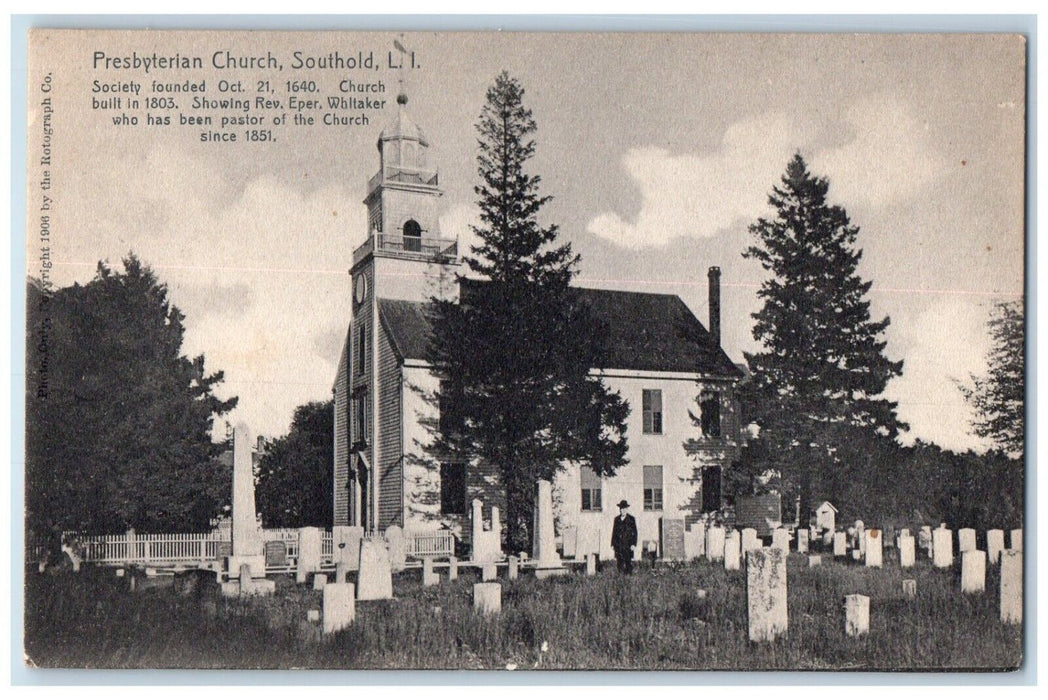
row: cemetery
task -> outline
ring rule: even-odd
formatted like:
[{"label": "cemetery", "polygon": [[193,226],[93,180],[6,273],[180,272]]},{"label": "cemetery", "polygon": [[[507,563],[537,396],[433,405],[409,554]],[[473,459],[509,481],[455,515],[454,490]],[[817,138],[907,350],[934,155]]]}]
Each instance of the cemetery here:
[{"label": "cemetery", "polygon": [[1013,669],[1022,661],[1023,579],[1022,530],[981,532],[917,525],[897,531],[856,522],[847,526],[773,527],[763,536],[754,529],[664,521],[660,540],[630,576],[556,530],[549,481],[536,483],[535,541],[531,552],[503,553],[499,541],[479,538],[468,560],[417,550],[395,525],[379,536],[350,528],[304,528],[271,541],[254,516],[254,495],[245,458],[246,429],[238,427],[235,439],[232,539],[180,559],[162,550],[152,562],[132,532],[122,540],[122,555],[92,556],[90,549],[67,543],[62,564],[26,563],[26,651],[32,663],[44,667],[73,666],[131,668],[162,664],[172,667],[578,669]]}]

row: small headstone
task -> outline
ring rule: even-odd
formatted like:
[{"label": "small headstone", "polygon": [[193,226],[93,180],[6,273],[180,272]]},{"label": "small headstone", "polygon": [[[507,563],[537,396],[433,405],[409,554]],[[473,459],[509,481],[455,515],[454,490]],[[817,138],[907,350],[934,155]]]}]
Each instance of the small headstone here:
[{"label": "small headstone", "polygon": [[497,577],[497,568],[495,563],[486,563],[481,566],[482,581],[494,581]]},{"label": "small headstone", "polygon": [[298,529],[298,543],[296,577],[296,582],[303,585],[308,579],[308,575],[319,570],[322,553],[322,543],[320,530],[315,527],[304,527]]},{"label": "small headstone", "polygon": [[853,561],[862,561],[863,557],[863,552],[859,549],[852,549],[851,553]]},{"label": "small headstone", "polygon": [[747,603],[749,640],[758,642],[774,640],[788,631],[786,552],[776,548],[770,548],[747,552]]},{"label": "small headstone", "polygon": [[933,531],[932,536],[932,556],[934,566],[940,568],[947,568],[953,565],[952,534],[951,530],[941,527]]},{"label": "small headstone", "polygon": [[586,576],[592,576],[596,574],[596,555],[592,553],[586,555]]},{"label": "small headstone", "polygon": [[509,580],[517,580],[519,577],[520,561],[518,557],[511,555],[508,558],[508,568],[507,575]]},{"label": "small headstone", "polygon": [[353,622],[355,615],[354,585],[350,583],[334,583],[323,586],[323,634],[332,634],[346,628]]},{"label": "small headstone", "polygon": [[423,587],[428,587],[436,585],[439,583],[439,577],[434,568],[434,563],[432,558],[427,557],[423,559],[422,578],[422,583]]},{"label": "small headstone", "polygon": [[759,538],[758,538],[756,529],[752,528],[744,528],[741,533],[742,538],[741,543],[742,554],[744,555],[750,551],[756,550],[762,548],[762,544]]},{"label": "small headstone", "polygon": [[833,553],[835,557],[843,557],[847,556],[847,535],[842,532],[836,532],[833,537]]},{"label": "small headstone", "polygon": [[901,534],[899,538],[899,544],[900,566],[903,568],[910,568],[915,566],[915,538],[908,534]]},{"label": "small headstone", "polygon": [[121,578],[125,576],[125,570],[122,568],[117,568],[115,574],[116,572],[116,577]]},{"label": "small headstone", "polygon": [[689,561],[704,556],[705,552],[706,536],[706,527],[704,523],[694,523],[684,532],[684,537],[685,559]]},{"label": "small headstone", "polygon": [[871,529],[866,531],[865,563],[867,567],[878,568],[882,567],[883,563],[883,541],[882,532],[877,529]]},{"label": "small headstone", "polygon": [[1000,554],[1004,549],[1004,534],[1003,530],[997,529],[993,529],[986,532],[988,563],[994,567],[999,563],[1000,558]]},{"label": "small headstone", "polygon": [[980,593],[985,591],[986,552],[978,550],[969,550],[961,553],[961,592],[966,593]]},{"label": "small headstone", "polygon": [[712,527],[707,530],[706,554],[707,560],[711,562],[723,560],[724,556],[725,535],[725,531],[723,527]]},{"label": "small headstone", "polygon": [[314,575],[313,582],[313,590],[320,591],[324,589],[328,582],[327,579],[327,575],[318,573]]},{"label": "small headstone", "polygon": [[809,530],[798,530],[796,534],[797,536],[796,544],[797,552],[801,554],[807,554],[809,547]]},{"label": "small headstone", "polygon": [[660,548],[662,559],[679,561],[685,559],[685,520],[681,518],[670,518],[662,517],[660,521]]},{"label": "small headstone", "polygon": [[919,548],[924,551],[926,556],[930,559],[932,558],[933,539],[932,534],[932,530],[930,526],[922,526],[918,532],[918,538],[917,543]]},{"label": "small headstone", "polygon": [[396,525],[391,525],[386,530],[384,534],[388,548],[391,568],[393,572],[399,572],[405,570],[408,548],[408,544],[402,529]]},{"label": "small headstone", "polygon": [[903,596],[908,599],[912,599],[916,597],[916,579],[904,579],[902,582],[902,588]]},{"label": "small headstone", "polygon": [[870,598],[864,595],[854,594],[845,596],[845,632],[848,637],[857,637],[868,633],[870,621]]},{"label": "small headstone", "polygon": [[[342,583],[347,582],[348,572],[348,565],[343,561],[339,561],[336,565],[333,582],[338,583]],[[358,555],[359,557],[359,550]]]},{"label": "small headstone", "polygon": [[264,547],[265,564],[267,567],[274,566],[282,567],[287,565],[287,549],[286,544],[282,541],[275,540],[265,542]]},{"label": "small headstone", "polygon": [[789,544],[790,538],[788,530],[784,528],[776,528],[772,533],[772,539],[771,548],[782,549],[785,553],[789,551]]},{"label": "small headstone", "polygon": [[1000,599],[1000,616],[1003,623],[1010,624],[1022,624],[1023,615],[1022,550],[1010,549],[1002,551],[1001,556]]},{"label": "small headstone", "polygon": [[363,539],[360,545],[360,569],[358,574],[356,595],[359,600],[372,600],[391,599],[393,591],[392,586],[392,571],[388,551],[382,541]]},{"label": "small headstone", "polygon": [[741,548],[741,535],[739,531],[733,530],[725,537],[724,558],[725,570],[731,571],[740,569]]},{"label": "small headstone", "polygon": [[312,622],[319,622],[321,618],[321,611],[316,609],[311,609],[307,611],[307,621]]},{"label": "small headstone", "polygon": [[562,549],[564,557],[574,559],[576,555],[578,547],[578,527],[565,527],[562,531]]},{"label": "small headstone", "polygon": [[501,612],[501,584],[494,582],[487,583],[478,583],[473,585],[473,599],[474,611],[484,615],[497,614]]},{"label": "small headstone", "polygon": [[456,581],[458,577],[458,559],[454,556],[449,556],[449,581]]},{"label": "small headstone", "polygon": [[344,563],[349,571],[355,571],[359,569],[359,561],[360,543],[364,535],[364,528],[359,526],[332,526],[332,560],[337,564]]},{"label": "small headstone", "polygon": [[808,567],[813,568],[821,565],[822,560],[821,555],[808,555]]},{"label": "small headstone", "polygon": [[971,528],[963,528],[958,531],[958,551],[962,553],[976,549],[976,531]]},{"label": "small headstone", "polygon": [[1022,528],[1010,530],[1010,549],[1019,551],[1023,551],[1023,543]]}]

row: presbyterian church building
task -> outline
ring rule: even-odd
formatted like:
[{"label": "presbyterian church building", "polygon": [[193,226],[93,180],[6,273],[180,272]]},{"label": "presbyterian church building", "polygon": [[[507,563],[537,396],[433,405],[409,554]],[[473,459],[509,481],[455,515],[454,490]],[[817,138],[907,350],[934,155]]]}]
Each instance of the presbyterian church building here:
[{"label": "presbyterian church building", "polygon": [[[368,239],[353,253],[351,319],[334,384],[334,524],[381,530],[394,524],[415,532],[450,528],[462,541],[470,538],[470,503],[481,498],[486,518],[492,505],[505,511],[505,496],[498,486],[497,470],[491,465],[441,462],[427,451],[440,416],[434,396],[439,387],[428,353],[431,322],[426,303],[434,296],[457,300],[484,293],[484,282],[455,279],[461,270],[457,240],[443,235],[438,222],[442,194],[437,171],[427,159],[427,137],[406,113],[407,96],[398,96],[396,116],[378,136],[379,168],[367,187]],[[578,293],[610,330],[604,359],[591,371],[630,403],[627,464],[612,477],[599,477],[588,468],[567,463],[553,484],[558,532],[574,526],[581,542],[593,541],[603,556],[610,556],[610,530],[618,501],[627,499],[637,520],[641,541],[658,539],[660,518],[684,518],[690,523],[721,506],[721,474],[738,454],[740,430],[736,392],[741,373],[720,346],[720,269],[709,268],[710,318],[707,330],[678,296],[579,288]]]}]

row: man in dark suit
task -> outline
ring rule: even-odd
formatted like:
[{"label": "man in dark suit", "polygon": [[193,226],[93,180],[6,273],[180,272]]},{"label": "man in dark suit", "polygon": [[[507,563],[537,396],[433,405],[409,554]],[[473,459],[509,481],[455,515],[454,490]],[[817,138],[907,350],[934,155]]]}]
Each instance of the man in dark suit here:
[{"label": "man in dark suit", "polygon": [[615,518],[612,535],[612,545],[616,558],[619,571],[628,574],[632,572],[633,566],[633,550],[637,543],[638,537],[637,525],[633,516],[628,513],[629,503],[625,500],[621,500],[618,505],[620,512],[619,516]]}]

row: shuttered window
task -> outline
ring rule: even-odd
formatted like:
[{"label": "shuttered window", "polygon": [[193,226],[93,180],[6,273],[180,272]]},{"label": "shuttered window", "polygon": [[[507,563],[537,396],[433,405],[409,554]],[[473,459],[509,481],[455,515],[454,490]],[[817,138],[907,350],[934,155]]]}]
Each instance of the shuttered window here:
[{"label": "shuttered window", "polygon": [[580,470],[581,488],[581,510],[586,511],[598,511],[602,510],[602,480],[590,467],[582,467]]},{"label": "shuttered window", "polygon": [[663,430],[663,418],[662,391],[657,389],[644,389],[642,393],[643,425],[643,432],[646,434],[662,434]]},{"label": "shuttered window", "polygon": [[663,508],[663,470],[661,465],[645,465],[643,468],[643,507],[645,511],[661,511]]}]

